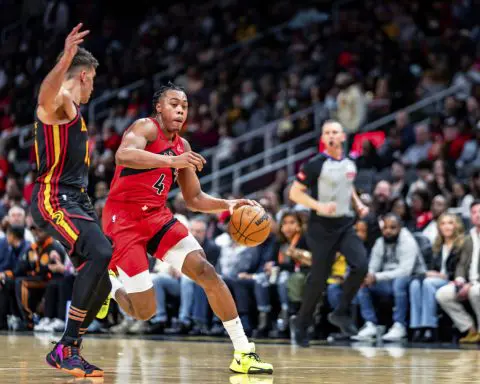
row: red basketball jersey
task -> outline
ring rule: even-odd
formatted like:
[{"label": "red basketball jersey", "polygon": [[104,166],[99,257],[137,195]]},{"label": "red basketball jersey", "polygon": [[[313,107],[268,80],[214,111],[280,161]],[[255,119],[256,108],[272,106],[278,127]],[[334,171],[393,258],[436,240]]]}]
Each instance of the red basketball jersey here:
[{"label": "red basketball jersey", "polygon": [[[176,180],[177,170],[172,168],[134,169],[117,165],[114,176],[112,181],[108,199],[119,202],[127,202],[145,205],[149,208],[164,206],[169,192],[172,185]],[[145,150],[157,154],[172,156],[177,156],[184,153],[184,144],[179,135],[176,135],[172,143],[169,142],[156,119],[151,118],[157,127],[158,131],[157,139],[146,146]]]}]

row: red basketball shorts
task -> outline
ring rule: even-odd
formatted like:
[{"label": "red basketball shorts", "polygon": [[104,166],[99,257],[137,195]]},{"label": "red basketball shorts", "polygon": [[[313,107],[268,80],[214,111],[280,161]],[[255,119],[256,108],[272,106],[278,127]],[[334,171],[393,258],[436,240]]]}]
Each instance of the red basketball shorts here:
[{"label": "red basketball shorts", "polygon": [[137,204],[111,201],[107,200],[102,216],[102,224],[105,234],[113,243],[113,254],[109,269],[115,270],[128,293],[141,292],[148,290],[153,286],[149,272],[147,253],[171,265],[181,271],[186,256],[192,251],[203,249],[186,227],[175,218],[169,209],[165,207],[157,208],[151,208]]}]

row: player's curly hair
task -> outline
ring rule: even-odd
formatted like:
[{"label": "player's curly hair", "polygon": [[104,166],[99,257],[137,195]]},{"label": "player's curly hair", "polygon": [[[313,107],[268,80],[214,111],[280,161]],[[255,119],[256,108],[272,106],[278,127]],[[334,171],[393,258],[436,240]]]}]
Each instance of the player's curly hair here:
[{"label": "player's curly hair", "polygon": [[152,105],[154,112],[156,109],[156,105],[162,97],[164,97],[167,91],[171,90],[178,91],[186,93],[184,88],[173,83],[169,81],[166,85],[162,85],[154,94],[152,100]]}]

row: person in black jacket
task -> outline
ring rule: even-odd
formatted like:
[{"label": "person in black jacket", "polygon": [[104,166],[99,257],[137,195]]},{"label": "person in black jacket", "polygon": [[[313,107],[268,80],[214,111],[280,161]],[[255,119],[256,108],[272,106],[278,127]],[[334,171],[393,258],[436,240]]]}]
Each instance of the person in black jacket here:
[{"label": "person in black jacket", "polygon": [[[15,267],[9,275],[9,279],[15,279],[15,292],[17,303],[20,309],[22,318],[27,329],[33,329],[33,314],[37,312],[36,308],[41,301],[45,293],[45,289],[49,283],[50,280],[63,278],[63,274],[54,267],[58,264],[63,264],[65,262],[66,252],[62,245],[43,230],[37,229],[34,234],[37,241],[31,245],[27,252],[22,255]],[[64,313],[66,308],[63,308],[61,317]]]},{"label": "person in black jacket", "polygon": [[16,267],[19,261],[30,247],[30,243],[24,239],[25,230],[23,226],[12,225],[8,224],[5,230],[6,234],[5,238],[0,238],[0,329],[7,329],[7,315],[13,315],[12,320],[15,325],[10,323],[10,327],[17,328],[20,324],[20,313],[15,298],[15,281],[11,278],[13,275],[13,271]]},{"label": "person in black jacket", "polygon": [[454,279],[455,271],[463,242],[464,236],[464,227],[460,218],[454,214],[448,213],[443,213],[438,220],[438,228],[439,232],[433,246],[433,257],[424,276],[414,279],[410,284],[409,290],[410,296],[411,315],[410,320],[410,328],[414,329],[413,340],[416,341],[431,342],[437,339],[437,329],[438,325],[437,308],[437,302],[435,296],[437,290]]}]

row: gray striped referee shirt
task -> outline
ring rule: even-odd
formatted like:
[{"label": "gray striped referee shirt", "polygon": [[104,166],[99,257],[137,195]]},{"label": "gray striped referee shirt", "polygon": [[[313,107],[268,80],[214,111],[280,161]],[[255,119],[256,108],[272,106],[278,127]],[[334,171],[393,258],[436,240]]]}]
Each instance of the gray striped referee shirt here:
[{"label": "gray striped referee shirt", "polygon": [[[303,164],[301,169],[296,176],[297,181],[309,188],[311,192],[311,196],[322,203],[336,202],[336,214],[333,216],[323,216],[326,217],[353,217],[354,213],[352,206],[352,193],[354,189],[354,183],[357,172],[357,168],[353,160],[347,157],[338,160],[331,157],[324,153],[320,153]],[[312,212],[312,218],[316,216],[319,217],[316,212]]]}]

